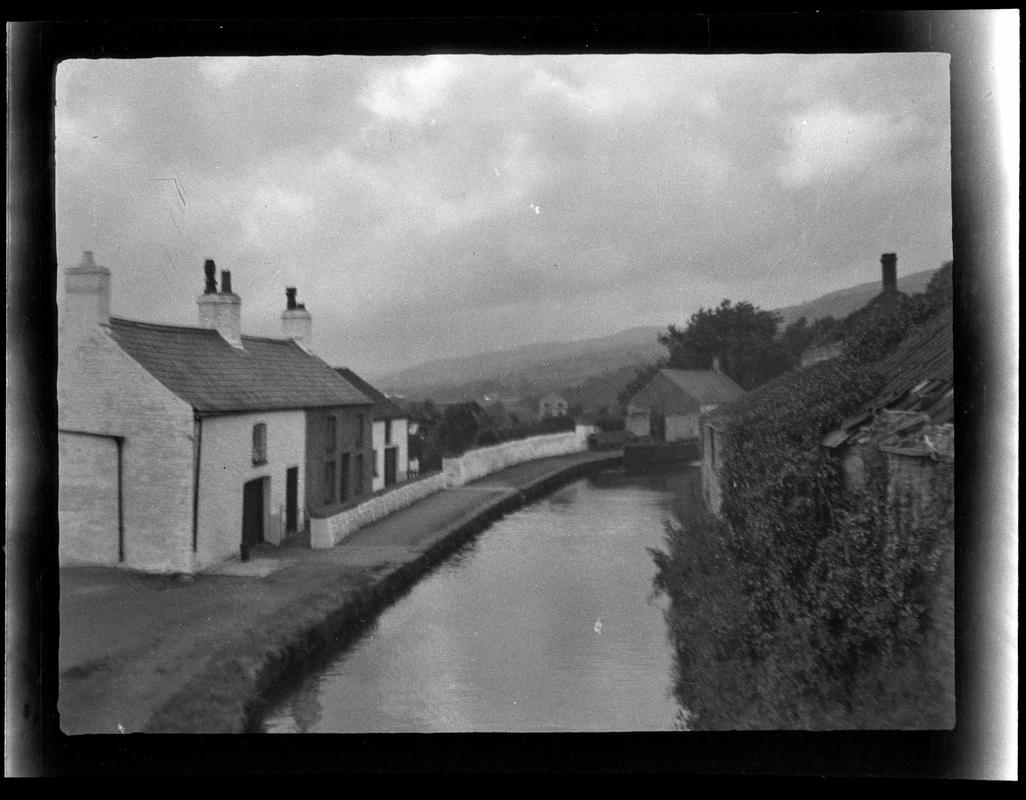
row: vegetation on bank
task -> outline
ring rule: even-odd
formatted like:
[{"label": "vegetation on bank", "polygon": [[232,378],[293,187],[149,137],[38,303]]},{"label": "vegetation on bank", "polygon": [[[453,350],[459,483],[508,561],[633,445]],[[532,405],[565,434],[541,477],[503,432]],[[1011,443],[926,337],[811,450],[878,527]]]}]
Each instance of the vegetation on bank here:
[{"label": "vegetation on bank", "polygon": [[912,510],[908,497],[890,496],[880,479],[857,492],[845,490],[837,460],[820,445],[822,436],[874,395],[883,380],[874,366],[913,326],[934,313],[951,299],[938,287],[932,295],[900,296],[876,302],[846,321],[842,330],[843,356],[779,376],[733,407],[724,445],[729,456],[721,469],[722,520],[705,513],[700,496],[681,503],[679,523],[668,527],[665,550],[653,552],[657,567],[655,587],[670,598],[667,616],[678,662],[677,695],[691,729],[775,729],[950,728],[954,723],[952,629],[953,508],[950,473],[931,508]]}]

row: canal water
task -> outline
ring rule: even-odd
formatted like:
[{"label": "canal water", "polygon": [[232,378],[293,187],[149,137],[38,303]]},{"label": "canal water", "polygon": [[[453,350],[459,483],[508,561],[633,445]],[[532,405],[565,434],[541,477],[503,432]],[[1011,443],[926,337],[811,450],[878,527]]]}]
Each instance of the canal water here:
[{"label": "canal water", "polygon": [[270,733],[642,731],[674,729],[679,709],[671,694],[674,664],[663,615],[665,600],[651,593],[655,565],[647,548],[662,548],[666,522],[694,472],[630,477],[621,470],[607,470],[574,482],[500,519],[417,583],[354,641],[310,667],[310,671],[273,696],[257,729]]}]

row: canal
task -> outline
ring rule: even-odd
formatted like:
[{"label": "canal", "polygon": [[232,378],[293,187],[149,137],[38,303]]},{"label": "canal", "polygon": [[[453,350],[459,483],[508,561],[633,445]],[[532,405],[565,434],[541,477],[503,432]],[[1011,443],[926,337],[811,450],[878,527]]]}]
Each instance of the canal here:
[{"label": "canal", "polygon": [[502,731],[507,732],[673,730],[679,712],[672,695],[674,662],[663,615],[665,599],[651,593],[655,567],[648,549],[662,547],[666,522],[694,472],[630,477],[620,469],[609,469],[576,481],[500,519],[420,581],[342,649],[326,655],[270,698],[256,730],[272,733],[311,732],[329,733]]}]

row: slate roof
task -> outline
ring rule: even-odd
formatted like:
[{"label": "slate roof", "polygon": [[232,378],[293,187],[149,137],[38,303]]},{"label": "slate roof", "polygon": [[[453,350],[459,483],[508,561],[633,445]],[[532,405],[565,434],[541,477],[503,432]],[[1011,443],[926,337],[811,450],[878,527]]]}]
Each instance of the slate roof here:
[{"label": "slate roof", "polygon": [[728,376],[723,373],[712,370],[688,370],[664,369],[659,372],[691,396],[702,405],[730,403],[744,396],[746,392]]},{"label": "slate roof", "polygon": [[700,412],[701,406],[729,404],[745,396],[746,392],[727,375],[713,370],[695,370],[661,369],[650,381],[629,400],[628,407],[650,411],[658,407],[663,414],[687,414]]},{"label": "slate roof", "polygon": [[109,328],[112,337],[123,350],[172,392],[187,402],[200,414],[297,409],[332,406],[369,405],[372,401],[322,360],[308,353],[292,340],[242,336],[243,349],[233,347],[214,329],[166,325],[111,318]]},{"label": "slate roof", "polygon": [[342,367],[334,370],[367,397],[373,401],[374,405],[372,413],[373,419],[377,420],[403,418],[409,417],[406,412],[377,389],[365,381],[350,369]]},{"label": "slate roof", "polygon": [[953,387],[953,314],[951,308],[946,308],[906,336],[894,352],[882,360],[878,366],[885,378],[885,385],[876,396],[824,438],[823,442],[826,447],[836,447],[845,442],[881,410],[907,412],[935,424],[945,424],[954,420]]}]

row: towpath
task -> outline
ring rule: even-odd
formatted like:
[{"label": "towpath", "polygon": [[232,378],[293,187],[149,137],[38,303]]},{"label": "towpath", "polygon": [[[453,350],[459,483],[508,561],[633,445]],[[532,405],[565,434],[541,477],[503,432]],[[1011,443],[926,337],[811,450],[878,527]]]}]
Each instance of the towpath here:
[{"label": "towpath", "polygon": [[248,562],[229,562],[187,580],[110,568],[78,567],[60,570],[59,709],[61,730],[67,734],[134,732],[241,732],[260,697],[272,683],[312,653],[351,633],[426,569],[491,520],[549,486],[613,462],[619,453],[588,452],[522,463],[464,486],[439,492],[358,531],[333,549],[263,548]]}]

